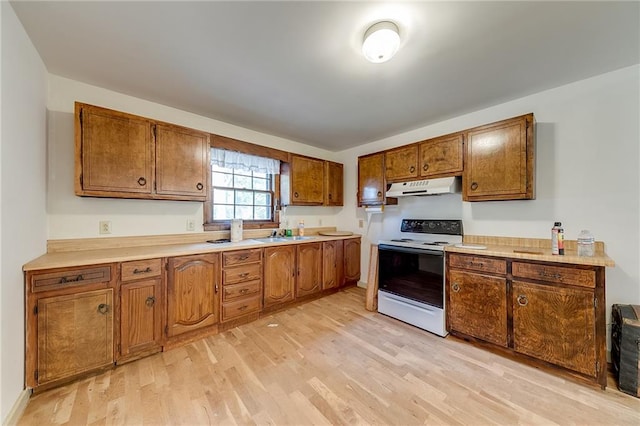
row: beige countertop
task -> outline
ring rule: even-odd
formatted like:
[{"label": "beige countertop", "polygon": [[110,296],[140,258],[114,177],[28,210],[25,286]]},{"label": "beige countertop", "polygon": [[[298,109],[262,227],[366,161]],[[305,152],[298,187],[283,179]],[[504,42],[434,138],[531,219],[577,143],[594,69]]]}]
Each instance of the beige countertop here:
[{"label": "beige countertop", "polygon": [[359,238],[358,234],[347,236],[325,236],[315,235],[308,239],[266,243],[250,239],[246,239],[238,242],[215,244],[204,242],[196,242],[181,244],[164,244],[141,246],[104,248],[84,250],[53,252],[47,253],[25,264],[23,270],[28,271],[78,266],[156,258],[211,253],[243,249],[308,243]]}]

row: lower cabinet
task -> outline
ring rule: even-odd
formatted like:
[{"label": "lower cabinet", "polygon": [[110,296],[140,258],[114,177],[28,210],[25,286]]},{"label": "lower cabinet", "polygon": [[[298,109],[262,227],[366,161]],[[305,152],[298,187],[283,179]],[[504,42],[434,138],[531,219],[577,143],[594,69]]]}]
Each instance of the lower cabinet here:
[{"label": "lower cabinet", "polygon": [[294,300],[295,296],[296,252],[296,247],[292,245],[275,247],[268,247],[264,249],[264,287],[263,306],[267,307],[280,304]]},{"label": "lower cabinet", "polygon": [[262,278],[262,249],[248,249],[225,252],[222,253],[223,273],[222,304],[222,321],[224,322],[236,319],[260,312],[261,308]]},{"label": "lower cabinet", "polygon": [[514,352],[550,363],[597,382],[602,388],[606,387],[606,338],[604,284],[604,267],[576,265],[474,256],[453,253],[447,255],[447,325],[451,333],[474,338],[508,348]]},{"label": "lower cabinet", "polygon": [[218,324],[220,318],[219,297],[220,275],[220,253],[209,254],[174,257],[168,259],[167,284],[167,317],[166,334],[169,338]]},{"label": "lower cabinet", "polygon": [[344,284],[351,283],[359,281],[361,273],[360,263],[361,255],[361,242],[360,237],[356,238],[351,238],[343,240],[344,266]]},{"label": "lower cabinet", "polygon": [[332,241],[327,241],[322,243],[322,289],[324,290],[334,288],[342,285],[344,279],[343,242],[340,240],[336,240]]},{"label": "lower cabinet", "polygon": [[305,296],[320,292],[322,288],[322,243],[308,243],[297,245],[297,275],[296,298]]}]

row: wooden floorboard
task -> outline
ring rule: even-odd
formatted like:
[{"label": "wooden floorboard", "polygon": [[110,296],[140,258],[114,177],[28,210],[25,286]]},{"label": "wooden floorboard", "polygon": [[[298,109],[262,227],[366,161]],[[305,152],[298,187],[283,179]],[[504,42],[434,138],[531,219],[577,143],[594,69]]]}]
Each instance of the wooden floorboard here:
[{"label": "wooden floorboard", "polygon": [[20,425],[114,425],[159,425],[164,424],[187,425],[323,425],[362,424],[391,425],[490,425],[640,425],[640,399],[619,392],[613,383],[604,391],[507,358],[455,338],[442,338],[387,317],[364,309],[365,291],[359,288],[350,289],[289,309],[196,342],[120,366],[113,370],[35,395],[31,399],[20,421]]}]

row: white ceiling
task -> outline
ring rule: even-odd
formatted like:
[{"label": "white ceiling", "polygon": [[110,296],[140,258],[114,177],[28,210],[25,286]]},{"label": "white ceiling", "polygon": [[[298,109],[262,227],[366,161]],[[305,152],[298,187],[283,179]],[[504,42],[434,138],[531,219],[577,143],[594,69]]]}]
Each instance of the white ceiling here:
[{"label": "white ceiling", "polygon": [[[376,140],[530,94],[640,62],[640,4],[636,2],[387,2],[147,2],[11,1],[14,8],[50,73],[87,83],[259,131],[335,151]],[[373,22],[385,19],[398,23],[403,43],[393,60],[380,64],[367,63],[360,51],[363,33]]]}]

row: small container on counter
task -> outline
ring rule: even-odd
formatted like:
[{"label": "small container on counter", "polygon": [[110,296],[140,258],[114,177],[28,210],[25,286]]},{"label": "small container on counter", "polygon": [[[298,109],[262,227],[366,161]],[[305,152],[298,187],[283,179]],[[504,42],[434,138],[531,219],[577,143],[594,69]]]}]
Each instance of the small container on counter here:
[{"label": "small container on counter", "polygon": [[304,236],[304,221],[302,220],[301,219],[298,225],[298,235],[300,236]]},{"label": "small container on counter", "polygon": [[595,240],[593,235],[587,230],[582,230],[578,236],[577,241],[577,246],[578,256],[587,256],[592,257],[595,253]]}]

